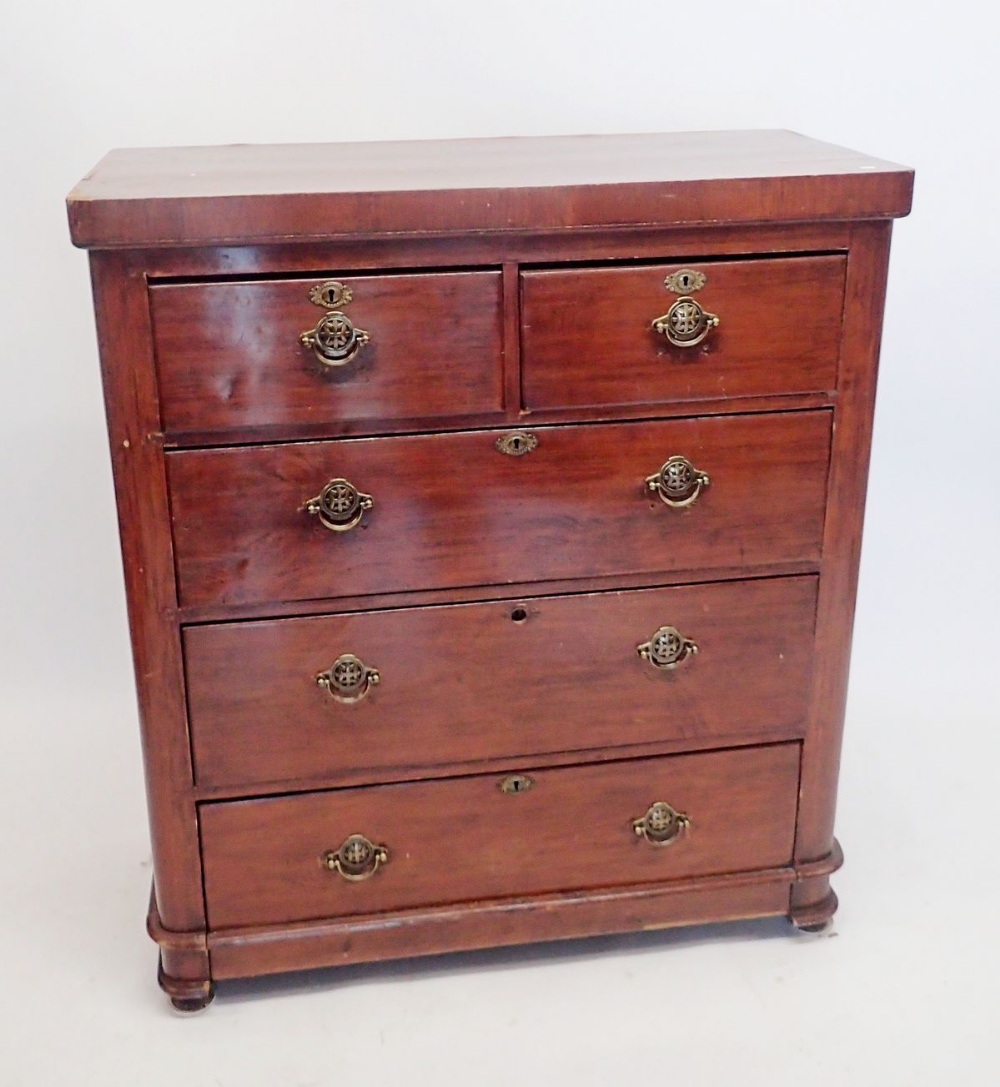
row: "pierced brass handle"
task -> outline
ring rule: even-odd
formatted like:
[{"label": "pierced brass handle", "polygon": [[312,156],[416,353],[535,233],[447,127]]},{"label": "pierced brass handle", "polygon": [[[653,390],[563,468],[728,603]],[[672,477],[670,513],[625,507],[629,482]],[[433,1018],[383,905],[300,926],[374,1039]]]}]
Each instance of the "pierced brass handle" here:
[{"label": "pierced brass handle", "polygon": [[655,802],[642,817],[632,820],[632,826],[635,834],[655,846],[664,847],[671,845],[681,837],[691,824],[690,818],[685,814],[678,812],[670,805],[664,802]]},{"label": "pierced brass handle", "polygon": [[361,834],[351,834],[338,849],[325,852],[320,859],[325,868],[337,872],[346,880],[353,882],[360,882],[371,878],[378,870],[380,865],[388,862],[389,856],[387,848],[382,845],[377,845]]},{"label": "pierced brass handle", "polygon": [[699,648],[694,641],[684,636],[673,626],[663,626],[656,631],[650,640],[637,646],[638,655],[658,669],[670,670],[676,667],[690,656],[699,653]]},{"label": "pierced brass handle", "polygon": [[669,506],[677,508],[687,507],[694,503],[703,488],[711,484],[708,474],[699,470],[684,456],[673,455],[661,467],[658,472],[646,478],[645,482],[649,490],[658,494],[662,501]]},{"label": "pierced brass handle", "polygon": [[683,348],[695,346],[703,341],[711,329],[720,325],[720,318],[716,315],[705,311],[698,302],[689,296],[682,296],[676,300],[665,314],[653,320],[652,329],[659,334],[664,335],[672,345]]},{"label": "pierced brass handle", "polygon": [[345,314],[339,311],[333,311],[320,318],[315,328],[301,333],[299,339],[303,345],[312,348],[317,358],[324,366],[339,367],[347,364],[356,356],[361,347],[369,343],[371,338],[370,333],[355,326]]},{"label": "pierced brass handle", "polygon": [[316,676],[316,683],[325,689],[334,700],[344,703],[357,703],[367,696],[371,688],[381,682],[380,672],[366,665],[357,657],[352,654],[342,654],[330,668]]},{"label": "pierced brass handle", "polygon": [[347,479],[337,478],[330,481],[316,497],[307,501],[304,508],[307,513],[318,516],[323,526],[333,531],[347,531],[355,527],[361,520],[364,512],[373,508],[372,496],[360,492]]}]

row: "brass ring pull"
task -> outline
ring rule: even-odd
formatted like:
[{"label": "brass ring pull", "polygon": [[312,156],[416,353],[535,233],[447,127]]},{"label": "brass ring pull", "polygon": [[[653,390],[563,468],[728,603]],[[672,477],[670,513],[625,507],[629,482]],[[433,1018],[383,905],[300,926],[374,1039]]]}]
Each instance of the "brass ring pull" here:
[{"label": "brass ring pull", "polygon": [[299,339],[303,345],[312,348],[317,358],[324,366],[339,367],[347,364],[356,356],[361,347],[370,342],[370,333],[355,326],[343,312],[336,310],[324,315],[313,329],[301,333]]},{"label": "brass ring pull", "polygon": [[327,691],[335,701],[351,704],[358,702],[367,696],[371,688],[381,682],[380,672],[366,665],[357,657],[352,654],[342,654],[330,668],[316,676],[316,683]]},{"label": "brass ring pull", "polygon": [[384,846],[375,844],[361,834],[351,834],[338,849],[325,852],[320,859],[324,867],[331,871],[336,871],[346,880],[353,882],[360,882],[371,878],[378,870],[380,865],[387,863],[389,858],[388,849]]},{"label": "brass ring pull", "polygon": [[684,636],[673,626],[663,626],[656,631],[650,640],[637,646],[637,654],[659,670],[671,670],[675,668],[690,656],[699,653],[699,648],[694,641]]},{"label": "brass ring pull", "polygon": [[664,802],[655,802],[643,816],[632,820],[632,826],[635,834],[655,846],[666,847],[677,841],[691,825],[691,820],[687,815],[677,811],[670,805]]},{"label": "brass ring pull", "polygon": [[307,501],[304,508],[307,513],[318,516],[323,526],[333,531],[342,532],[354,528],[361,520],[364,512],[373,509],[373,497],[358,491],[350,482],[342,478],[337,478],[330,481],[316,497]]},{"label": "brass ring pull", "polygon": [[698,302],[689,296],[682,296],[675,301],[667,313],[653,320],[652,327],[655,332],[665,336],[672,345],[683,348],[695,346],[703,341],[711,329],[720,325],[720,318],[716,315],[705,311]]},{"label": "brass ring pull", "polygon": [[673,455],[665,462],[657,473],[646,478],[645,482],[649,490],[658,494],[662,501],[670,507],[681,508],[692,505],[700,495],[702,488],[710,484],[709,475],[695,468],[685,456]]}]

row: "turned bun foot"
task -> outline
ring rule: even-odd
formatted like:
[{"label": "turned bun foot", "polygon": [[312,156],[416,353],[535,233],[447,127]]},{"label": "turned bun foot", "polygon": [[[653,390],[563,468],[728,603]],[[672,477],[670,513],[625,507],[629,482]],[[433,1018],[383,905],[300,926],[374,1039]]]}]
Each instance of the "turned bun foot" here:
[{"label": "turned bun foot", "polygon": [[834,839],[831,852],[821,859],[800,864],[797,868],[797,879],[792,888],[790,898],[789,919],[796,928],[803,932],[816,933],[822,932],[828,928],[838,907],[838,898],[829,885],[830,875],[842,866],[843,854],[838,842]]},{"label": "turned bun foot", "polygon": [[199,1012],[205,1009],[209,1003],[213,1000],[215,993],[214,985],[209,984],[206,992],[196,997],[188,997],[170,996],[172,1006],[179,1012],[187,1014]]},{"label": "turned bun foot", "polygon": [[793,905],[789,915],[791,922],[799,931],[811,933],[820,933],[831,927],[833,917],[838,907],[838,900],[836,894],[830,889],[825,897],[818,902],[800,905]]},{"label": "turned bun foot", "polygon": [[158,967],[157,980],[160,987],[168,996],[174,1009],[182,1013],[189,1014],[203,1011],[213,999],[215,994],[215,985],[208,979],[189,979],[174,977],[165,973],[161,956]]}]

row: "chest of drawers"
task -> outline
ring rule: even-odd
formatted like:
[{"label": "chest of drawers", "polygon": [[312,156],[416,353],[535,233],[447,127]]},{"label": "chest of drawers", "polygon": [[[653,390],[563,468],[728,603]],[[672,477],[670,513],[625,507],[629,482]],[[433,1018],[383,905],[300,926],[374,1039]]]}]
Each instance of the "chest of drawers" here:
[{"label": "chest of drawers", "polygon": [[828,879],[840,862],[833,819],[891,219],[909,211],[911,171],[787,133],[745,133],[127,151],[112,152],[68,198],[72,238],[90,254],[136,673],[155,870],[148,929],[160,946],[160,983],[179,1008],[203,1007],[215,980],[391,957],[726,919],[786,915],[799,927],[823,925],[837,907]]}]

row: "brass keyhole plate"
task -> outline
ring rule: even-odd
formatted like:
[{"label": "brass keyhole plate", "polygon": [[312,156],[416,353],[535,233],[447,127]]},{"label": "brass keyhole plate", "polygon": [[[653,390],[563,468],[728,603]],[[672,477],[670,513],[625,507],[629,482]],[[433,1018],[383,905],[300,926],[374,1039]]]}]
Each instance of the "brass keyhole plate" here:
[{"label": "brass keyhole plate", "polygon": [[526,792],[534,786],[534,781],[530,776],[522,774],[513,774],[502,779],[499,784],[499,788],[504,794],[511,795]]},{"label": "brass keyhole plate", "polygon": [[538,439],[535,434],[525,431],[512,431],[500,436],[495,444],[498,451],[508,456],[519,457],[531,452],[538,447]]}]

